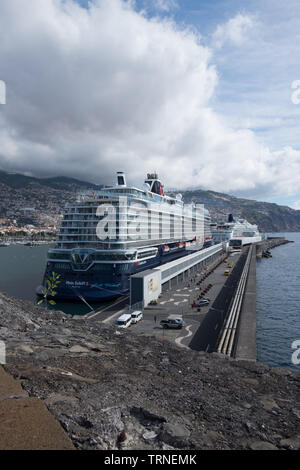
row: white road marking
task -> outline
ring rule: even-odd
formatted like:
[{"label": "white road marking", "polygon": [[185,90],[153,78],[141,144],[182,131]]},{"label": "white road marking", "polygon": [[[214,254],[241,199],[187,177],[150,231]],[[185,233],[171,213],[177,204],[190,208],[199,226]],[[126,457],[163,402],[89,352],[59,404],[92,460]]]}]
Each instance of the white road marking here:
[{"label": "white road marking", "polygon": [[187,338],[191,336],[193,334],[191,330],[192,325],[188,325],[185,329],[189,332],[188,333],[186,336],[178,337],[175,339],[175,343],[178,345],[187,349],[189,349],[187,345],[181,344],[182,340]]}]

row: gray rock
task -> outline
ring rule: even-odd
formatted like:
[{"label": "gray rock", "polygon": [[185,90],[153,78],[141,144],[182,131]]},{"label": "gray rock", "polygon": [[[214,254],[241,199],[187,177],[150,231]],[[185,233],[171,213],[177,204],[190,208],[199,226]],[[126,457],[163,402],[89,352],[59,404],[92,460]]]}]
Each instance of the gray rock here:
[{"label": "gray rock", "polygon": [[77,403],[79,399],[73,396],[67,396],[59,394],[50,394],[48,398],[44,400],[47,405],[51,405],[59,402],[70,403]]},{"label": "gray rock", "polygon": [[190,437],[190,432],[184,425],[175,423],[164,423],[161,434],[160,435],[160,439],[166,443],[172,445],[180,445]]},{"label": "gray rock", "polygon": [[260,403],[264,409],[268,411],[272,411],[274,408],[277,409],[279,408],[277,404],[274,399],[273,399],[269,397],[263,397],[260,401]]},{"label": "gray rock", "polygon": [[300,436],[294,436],[287,439],[284,439],[280,440],[280,444],[282,447],[291,449],[298,450],[300,449]]},{"label": "gray rock", "polygon": [[298,418],[300,419],[300,409],[294,409],[296,408],[292,409],[293,414]]},{"label": "gray rock", "polygon": [[265,450],[278,450],[278,448],[274,445],[268,442],[262,441],[256,441],[252,443],[251,443],[249,447],[253,450],[260,450],[258,451]]},{"label": "gray rock", "polygon": [[78,345],[75,345],[73,346],[68,350],[72,353],[88,353],[89,351],[90,350],[82,346]]},{"label": "gray rock", "polygon": [[142,437],[147,441],[148,440],[152,440],[154,439],[159,435],[153,431],[146,431],[143,435]]},{"label": "gray rock", "polygon": [[26,344],[20,344],[18,347],[18,349],[24,352],[28,353],[32,353],[34,352],[32,348]]}]

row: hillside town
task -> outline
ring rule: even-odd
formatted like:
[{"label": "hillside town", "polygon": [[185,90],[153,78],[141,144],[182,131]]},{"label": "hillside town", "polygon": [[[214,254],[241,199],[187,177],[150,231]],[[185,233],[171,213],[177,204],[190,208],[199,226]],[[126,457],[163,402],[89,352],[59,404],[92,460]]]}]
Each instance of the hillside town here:
[{"label": "hillside town", "polygon": [[61,218],[61,214],[64,204],[64,199],[66,202],[70,199],[70,193],[32,184],[28,187],[15,189],[0,183],[0,238],[5,240],[21,238],[26,238],[30,240],[39,240],[55,238],[57,229]]}]

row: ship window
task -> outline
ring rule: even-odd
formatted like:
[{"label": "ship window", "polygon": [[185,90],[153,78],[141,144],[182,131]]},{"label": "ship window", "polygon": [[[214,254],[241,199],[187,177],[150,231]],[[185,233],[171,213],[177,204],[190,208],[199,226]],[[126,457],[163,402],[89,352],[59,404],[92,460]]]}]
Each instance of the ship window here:
[{"label": "ship window", "polygon": [[140,259],[146,258],[151,256],[155,256],[157,252],[156,250],[153,250],[145,252],[141,253],[138,253],[138,254],[137,258]]},{"label": "ship window", "polygon": [[99,261],[127,261],[131,259],[134,259],[135,255],[136,254],[129,254],[109,253],[107,254],[98,254],[96,255],[96,259]]},{"label": "ship window", "polygon": [[69,270],[70,268],[69,264],[67,263],[55,263],[54,266],[55,269],[65,270]]}]

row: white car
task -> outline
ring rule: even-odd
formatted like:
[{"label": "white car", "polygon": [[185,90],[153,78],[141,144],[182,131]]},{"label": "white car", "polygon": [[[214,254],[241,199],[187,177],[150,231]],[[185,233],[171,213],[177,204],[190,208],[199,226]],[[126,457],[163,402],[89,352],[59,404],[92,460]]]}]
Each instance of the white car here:
[{"label": "white car", "polygon": [[125,328],[129,327],[132,323],[132,321],[131,314],[124,314],[120,316],[117,321],[117,326],[120,328]]},{"label": "white car", "polygon": [[138,321],[142,320],[143,316],[142,312],[140,311],[135,311],[131,313],[131,319],[133,324],[137,323]]}]

